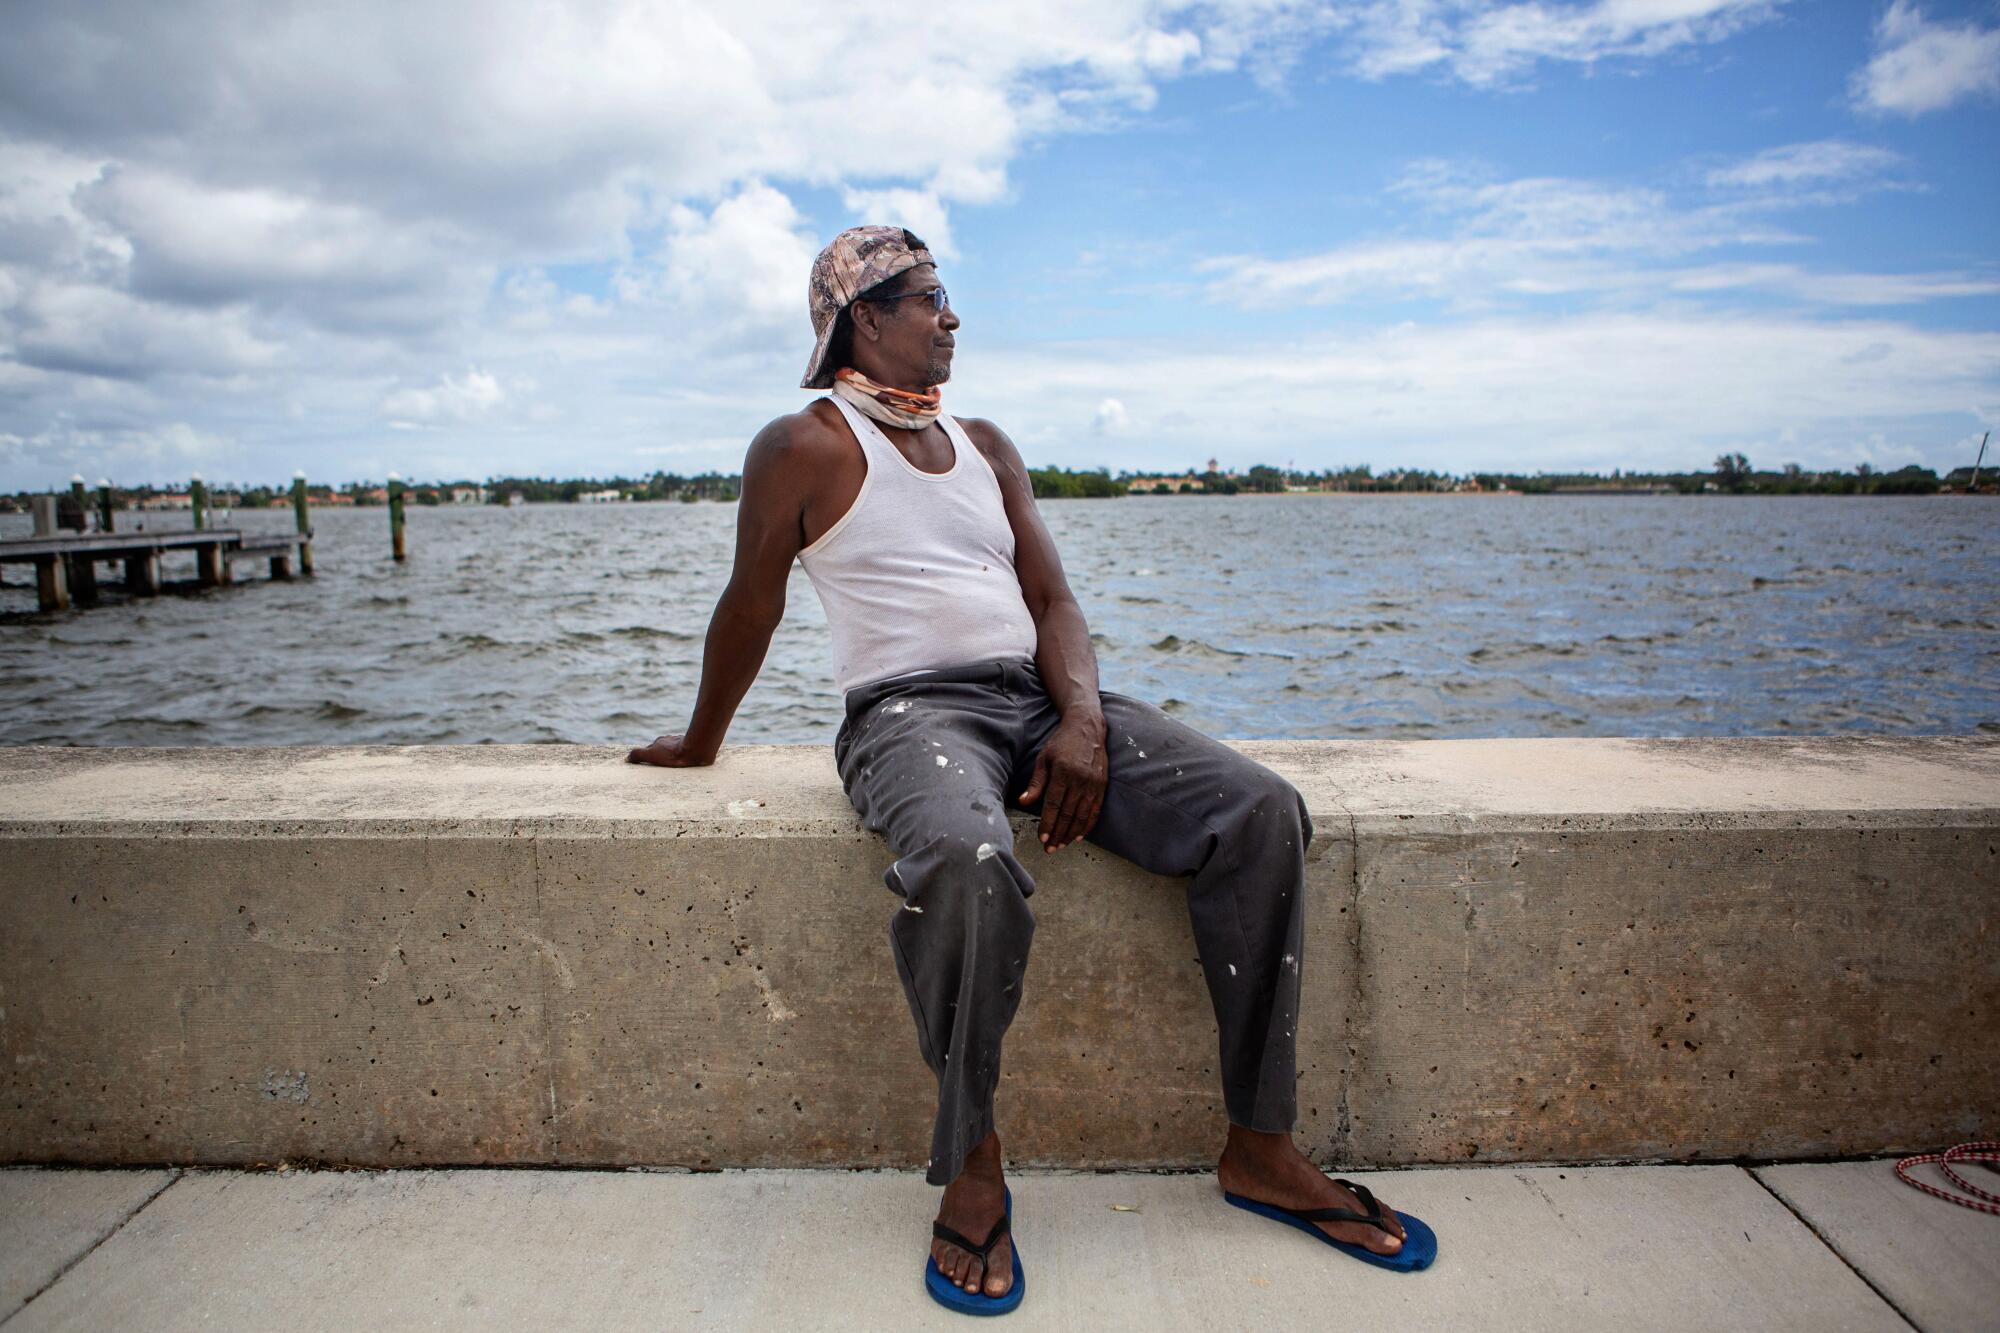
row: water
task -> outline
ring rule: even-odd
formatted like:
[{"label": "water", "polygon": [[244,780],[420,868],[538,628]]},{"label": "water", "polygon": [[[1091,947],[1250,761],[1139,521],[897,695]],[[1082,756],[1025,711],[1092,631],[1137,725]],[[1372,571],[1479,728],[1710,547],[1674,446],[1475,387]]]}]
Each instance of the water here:
[{"label": "water", "polygon": [[[1237,497],[1048,502],[1043,510],[1094,635],[1104,686],[1157,702],[1194,726],[1223,737],[1430,737],[2000,733],[2000,505],[1972,498]],[[270,585],[257,561],[233,588],[133,602],[113,587],[99,609],[37,616],[29,569],[9,565],[0,595],[0,742],[105,745],[583,742],[641,743],[684,724],[696,693],[706,621],[728,575],[734,504],[411,508],[408,565],[390,562],[385,510],[316,511],[318,578]],[[829,742],[840,718],[825,624],[811,586],[795,565],[786,619],[729,735],[732,742]],[[232,526],[286,531],[288,511],[236,512]],[[186,527],[187,515],[120,515],[121,526]],[[25,535],[26,516],[0,516],[0,536]],[[192,579],[192,557],[171,557],[168,577]]]}]

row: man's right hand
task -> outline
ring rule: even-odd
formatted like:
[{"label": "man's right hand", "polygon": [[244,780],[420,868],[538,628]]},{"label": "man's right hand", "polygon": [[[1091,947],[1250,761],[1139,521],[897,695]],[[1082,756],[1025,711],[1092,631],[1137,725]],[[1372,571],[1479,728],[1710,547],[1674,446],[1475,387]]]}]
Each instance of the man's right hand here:
[{"label": "man's right hand", "polygon": [[694,751],[688,747],[683,735],[664,735],[645,746],[628,751],[627,762],[667,767],[707,766],[714,763],[715,756]]}]

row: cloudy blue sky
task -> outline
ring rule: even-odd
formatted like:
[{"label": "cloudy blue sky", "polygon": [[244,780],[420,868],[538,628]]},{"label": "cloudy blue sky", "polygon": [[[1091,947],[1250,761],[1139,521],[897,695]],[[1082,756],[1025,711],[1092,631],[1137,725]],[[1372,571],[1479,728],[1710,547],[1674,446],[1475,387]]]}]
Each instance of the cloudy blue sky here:
[{"label": "cloudy blue sky", "polygon": [[858,221],[900,221],[932,242],[965,327],[948,409],[998,420],[1034,464],[1143,468],[1255,462],[1540,470],[1706,467],[1724,449],[1811,468],[1966,463],[2000,396],[2000,4],[1757,0],[1387,0],[1186,4],[1088,0],[918,6],[892,17],[812,3],[289,5],[12,3],[0,58],[0,489],[93,478],[339,478],[733,470],[758,426],[803,404],[806,268],[828,235]]}]

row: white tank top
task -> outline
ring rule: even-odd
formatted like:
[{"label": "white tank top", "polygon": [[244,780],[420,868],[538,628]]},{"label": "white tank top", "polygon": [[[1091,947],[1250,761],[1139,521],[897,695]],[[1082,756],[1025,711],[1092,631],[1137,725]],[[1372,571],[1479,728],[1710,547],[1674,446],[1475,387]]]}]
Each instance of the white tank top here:
[{"label": "white tank top", "polygon": [[868,417],[837,397],[829,397],[847,421],[864,454],[868,470],[853,504],[820,538],[800,552],[799,559],[820,597],[831,632],[836,687],[842,691],[894,677],[976,660],[1033,659],[1039,640],[1015,571],[1015,542],[995,473],[953,417],[938,417],[955,451],[951,468],[931,474],[914,467]]}]

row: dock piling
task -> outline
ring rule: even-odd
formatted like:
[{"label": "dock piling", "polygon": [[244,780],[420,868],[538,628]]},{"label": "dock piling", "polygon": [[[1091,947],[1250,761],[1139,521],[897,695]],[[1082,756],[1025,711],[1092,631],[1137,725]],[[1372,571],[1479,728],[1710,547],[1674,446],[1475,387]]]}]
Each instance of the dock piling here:
[{"label": "dock piling", "polygon": [[[219,586],[229,581],[229,569],[220,545],[204,545],[196,548],[197,584],[205,588]],[[190,496],[193,528],[197,531],[207,530],[208,524],[208,492],[201,475],[197,473],[191,477]]]},{"label": "dock piling", "polygon": [[[56,554],[41,555],[35,559],[39,609],[44,612],[67,609],[70,604],[64,557]],[[57,503],[54,495],[32,497],[31,505],[35,537],[54,537],[57,533]]]},{"label": "dock piling", "polygon": [[302,469],[294,472],[291,494],[297,532],[302,536],[298,544],[300,572],[304,577],[312,577],[314,573],[314,559],[310,535],[311,531],[306,479]]},{"label": "dock piling", "polygon": [[397,562],[405,562],[407,554],[405,532],[404,493],[405,487],[398,474],[391,472],[387,484],[389,513],[392,539],[392,557]]},{"label": "dock piling", "polygon": [[154,596],[160,592],[160,558],[157,552],[150,552],[126,557],[124,561],[124,581],[127,592],[134,596]]},{"label": "dock piling", "polygon": [[111,533],[115,531],[114,502],[113,492],[108,478],[101,478],[98,484],[98,507],[100,532]]},{"label": "dock piling", "polygon": [[66,558],[67,567],[66,576],[69,587],[70,600],[77,605],[90,605],[98,602],[98,590],[94,560],[88,552],[79,552]]}]

